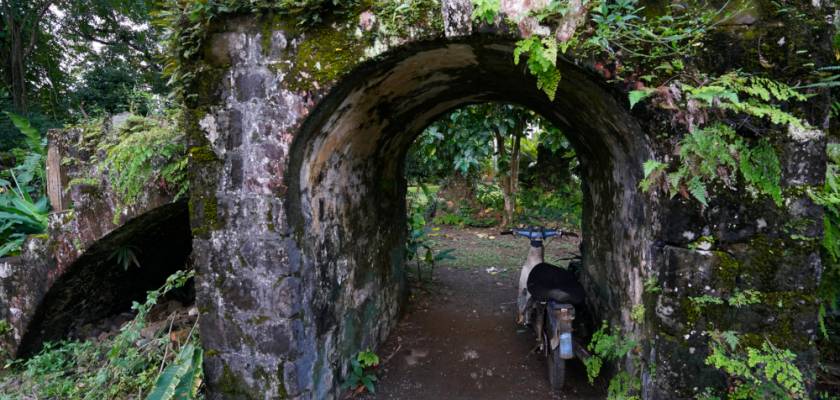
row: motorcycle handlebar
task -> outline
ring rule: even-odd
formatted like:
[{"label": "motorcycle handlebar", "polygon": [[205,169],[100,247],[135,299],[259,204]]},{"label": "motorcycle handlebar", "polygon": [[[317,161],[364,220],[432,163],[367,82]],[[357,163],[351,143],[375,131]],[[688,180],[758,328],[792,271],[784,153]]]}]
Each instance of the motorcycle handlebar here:
[{"label": "motorcycle handlebar", "polygon": [[505,230],[500,232],[501,235],[511,235],[525,237],[533,240],[538,239],[545,239],[556,236],[565,236],[580,237],[577,233],[562,231],[558,229],[532,228],[526,229],[519,229]]}]

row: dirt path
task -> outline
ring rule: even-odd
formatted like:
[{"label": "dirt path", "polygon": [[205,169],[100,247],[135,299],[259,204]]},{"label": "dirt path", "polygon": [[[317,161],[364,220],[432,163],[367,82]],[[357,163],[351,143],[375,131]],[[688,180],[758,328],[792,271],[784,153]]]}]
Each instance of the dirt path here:
[{"label": "dirt path", "polygon": [[[530,352],[534,344],[533,334],[514,325],[515,294],[518,271],[513,265],[471,265],[471,253],[486,259],[492,250],[501,255],[502,261],[517,253],[522,261],[527,250],[527,243],[512,242],[516,239],[479,237],[483,232],[445,231],[443,239],[460,253],[459,259],[435,271],[435,282],[428,291],[415,291],[409,306],[409,311],[377,353],[384,358],[391,357],[382,367],[376,395],[368,399],[552,399],[603,399],[605,395],[588,384],[583,366],[576,360],[568,366],[566,390],[562,396],[552,397],[549,392],[544,359]],[[549,249],[549,253],[576,246],[556,242]],[[491,266],[501,271],[493,274],[486,272]]]}]

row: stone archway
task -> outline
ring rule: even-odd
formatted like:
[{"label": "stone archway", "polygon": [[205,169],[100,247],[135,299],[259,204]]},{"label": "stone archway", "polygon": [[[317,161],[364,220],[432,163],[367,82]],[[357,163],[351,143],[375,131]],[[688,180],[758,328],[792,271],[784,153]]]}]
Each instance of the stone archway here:
[{"label": "stone archway", "polygon": [[[796,206],[781,210],[743,195],[722,195],[707,211],[680,199],[665,198],[638,190],[644,160],[670,158],[674,148],[655,139],[665,118],[629,112],[624,94],[578,66],[560,61],[562,77],[556,101],[549,101],[523,67],[512,64],[513,38],[491,28],[484,34],[472,33],[468,1],[444,1],[444,29],[405,35],[389,43],[360,44],[357,32],[369,28],[370,15],[362,14],[304,33],[271,15],[231,17],[215,25],[197,60],[187,122],[193,138],[191,212],[202,338],[207,355],[205,366],[211,398],[335,398],[351,355],[384,339],[395,321],[404,292],[403,261],[405,183],[401,169],[406,150],[422,129],[439,115],[460,105],[483,101],[512,101],[537,111],[567,132],[583,164],[585,271],[590,304],[601,316],[641,342],[640,352],[635,355],[644,398],[679,398],[692,396],[698,388],[723,382],[721,375],[705,366],[704,316],[690,312],[690,298],[713,284],[732,290],[746,282],[789,299],[796,307],[783,313],[764,305],[737,315],[714,315],[722,327],[738,326],[757,335],[775,331],[774,321],[814,337],[817,304],[809,293],[815,286],[820,266],[816,245],[789,241],[782,236],[785,218],[796,218],[812,228],[807,234],[819,238],[820,211],[802,195],[791,200]],[[785,181],[819,183],[821,136],[799,141],[781,140]],[[717,252],[692,249],[687,243],[709,231],[722,238]],[[758,255],[771,247],[782,250],[771,259]],[[657,292],[644,292],[649,281],[659,282]],[[807,350],[800,353],[804,364],[815,355]],[[642,306],[643,318],[630,318]]]},{"label": "stone archway", "polygon": [[[54,270],[47,274],[53,282],[28,295],[34,297],[38,291],[44,291],[35,308],[29,312],[30,316],[19,344],[19,355],[30,356],[36,354],[45,342],[66,339],[70,331],[103,318],[131,310],[131,302],[143,299],[149,290],[154,290],[165,282],[167,276],[185,268],[191,252],[191,238],[188,222],[188,211],[184,200],[160,206],[134,218],[93,243],[59,274]],[[125,268],[117,262],[114,251],[129,246],[138,263]]]},{"label": "stone archway", "polygon": [[642,177],[641,165],[651,154],[645,134],[618,101],[585,72],[566,63],[560,68],[564,78],[553,103],[524,71],[513,64],[513,43],[478,37],[470,40],[421,43],[404,48],[348,75],[310,114],[291,146],[287,181],[286,211],[293,234],[302,253],[301,277],[308,308],[320,346],[331,346],[320,353],[324,363],[341,363],[341,358],[383,341],[394,323],[404,289],[403,256],[405,241],[405,183],[402,170],[406,152],[416,136],[442,113],[471,102],[484,101],[516,102],[541,112],[567,133],[581,160],[584,186],[584,260],[591,302],[601,316],[630,324],[629,310],[641,300],[641,266],[649,265],[654,227],[647,222],[656,220],[648,200],[635,188]]}]

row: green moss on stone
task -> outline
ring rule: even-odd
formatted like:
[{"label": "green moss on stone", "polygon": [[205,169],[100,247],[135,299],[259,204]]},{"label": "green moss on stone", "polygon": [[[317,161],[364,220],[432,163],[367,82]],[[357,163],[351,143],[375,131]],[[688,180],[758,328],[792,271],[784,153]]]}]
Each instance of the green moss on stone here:
[{"label": "green moss on stone", "polygon": [[276,231],[275,219],[274,218],[272,206],[270,203],[267,207],[266,218],[267,225],[267,229],[272,232]]},{"label": "green moss on stone", "polygon": [[279,386],[278,389],[278,399],[288,399],[288,392],[285,385],[285,369],[284,364],[282,361],[278,363],[277,375],[276,378]]},{"label": "green moss on stone", "polygon": [[238,376],[233,373],[229,366],[225,363],[223,366],[222,374],[217,383],[217,389],[222,394],[230,396],[247,396],[248,394],[244,388],[244,384]]},{"label": "green moss on stone", "polygon": [[210,150],[209,146],[196,146],[189,149],[189,154],[192,160],[199,163],[206,162],[213,162],[218,161],[218,158],[211,148]]},{"label": "green moss on stone", "polygon": [[[202,196],[194,194],[191,198],[189,204],[190,213],[194,220],[200,221],[197,225],[192,228],[193,235],[201,237],[207,235],[211,231],[221,229],[223,225],[218,215],[218,200],[214,195]],[[199,210],[201,210],[199,215]]]},{"label": "green moss on stone", "polygon": [[718,262],[716,271],[715,271],[718,288],[730,291],[734,290],[737,278],[741,270],[741,263],[728,253],[721,251],[715,251],[714,254]]},{"label": "green moss on stone", "polygon": [[314,88],[316,83],[322,85],[333,82],[350,71],[364,59],[365,37],[356,37],[354,28],[347,26],[336,27],[328,26],[323,26],[307,32],[303,40],[298,44],[296,53],[293,57],[293,63],[290,73],[295,78],[287,80],[291,89],[296,90],[308,90]]}]

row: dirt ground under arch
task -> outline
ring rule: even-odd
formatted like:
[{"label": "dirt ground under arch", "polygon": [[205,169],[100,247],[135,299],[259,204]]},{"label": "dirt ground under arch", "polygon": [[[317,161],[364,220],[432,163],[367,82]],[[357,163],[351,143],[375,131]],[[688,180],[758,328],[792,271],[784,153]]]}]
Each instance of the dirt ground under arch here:
[{"label": "dirt ground under arch", "polygon": [[[425,284],[421,290],[413,290],[406,314],[378,352],[383,362],[378,373],[377,394],[364,396],[368,399],[546,399],[605,399],[604,383],[596,381],[594,386],[587,383],[583,364],[575,359],[568,367],[566,388],[562,396],[550,396],[544,358],[531,352],[535,342],[531,332],[514,324],[515,295],[519,271],[528,249],[527,241],[497,234],[494,230],[445,228],[433,234],[437,249],[453,248],[456,259],[447,261],[436,269],[433,282]],[[573,240],[558,240],[547,244],[546,261],[562,264],[567,261],[559,260],[577,252],[577,242]],[[416,272],[414,264],[408,267]]]}]

